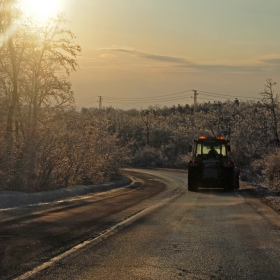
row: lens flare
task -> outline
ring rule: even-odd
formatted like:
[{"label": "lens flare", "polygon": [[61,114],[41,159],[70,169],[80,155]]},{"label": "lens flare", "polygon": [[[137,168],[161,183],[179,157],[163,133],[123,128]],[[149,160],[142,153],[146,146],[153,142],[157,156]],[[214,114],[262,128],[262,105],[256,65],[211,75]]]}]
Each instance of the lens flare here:
[{"label": "lens flare", "polygon": [[22,0],[21,2],[23,11],[26,15],[35,17],[36,19],[40,21],[44,21],[49,18],[53,16],[55,16],[58,11],[59,7],[59,0]]}]

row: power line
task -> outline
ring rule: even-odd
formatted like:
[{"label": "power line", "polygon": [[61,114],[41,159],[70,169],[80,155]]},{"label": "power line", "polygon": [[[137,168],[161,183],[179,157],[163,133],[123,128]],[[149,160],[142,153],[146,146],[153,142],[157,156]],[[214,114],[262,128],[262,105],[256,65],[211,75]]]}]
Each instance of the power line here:
[{"label": "power line", "polygon": [[[187,96],[175,98],[166,98],[150,100],[135,100],[127,99],[129,100],[113,99],[108,99],[104,98],[105,102],[106,103],[121,103],[126,104],[141,103],[145,103],[158,102],[162,101],[162,102],[166,101],[170,101],[181,100],[186,99],[186,97],[190,97],[190,95]],[[108,102],[106,102],[107,99]]]},{"label": "power line", "polygon": [[[169,94],[161,95],[146,97],[124,97],[100,96],[96,96],[85,99],[77,102],[78,105],[83,105],[83,101],[87,101],[92,100],[98,98],[99,106],[102,106],[102,101],[105,101],[105,103],[109,103],[130,104],[149,103],[154,102],[165,102],[169,101],[182,100],[192,96],[190,95],[179,96],[177,95],[185,94],[192,91],[194,92],[194,107],[197,103],[197,95],[199,94],[201,95],[200,99],[205,100],[211,101],[211,100],[215,101],[215,97],[220,98],[227,98],[229,97],[234,98],[238,98],[241,100],[245,100],[250,99],[259,100],[259,98],[253,97],[247,97],[245,96],[224,94],[211,92],[198,90],[187,90],[183,91]],[[213,98],[203,98],[203,96],[208,96]]]},{"label": "power line", "polygon": [[150,98],[146,99],[148,98],[112,98],[111,96],[111,98],[104,96],[103,95],[104,99],[111,101],[120,101],[127,102],[125,101],[142,102],[159,101],[169,100],[186,99],[184,98],[189,97],[192,95],[188,95],[184,96],[178,97],[173,97],[157,98],[159,97]]},{"label": "power line", "polygon": [[189,92],[193,90],[186,90],[188,91],[184,91],[170,94],[155,96],[151,97],[134,97],[136,98],[132,97],[128,98],[124,97],[124,98],[120,97],[116,97],[106,96],[103,96],[108,99],[117,99],[124,100],[122,99],[137,100],[147,100],[156,99],[164,97],[176,95]]},{"label": "power line", "polygon": [[[102,100],[103,99],[111,100],[111,103],[116,103],[116,102],[112,102],[115,100],[124,102],[128,101],[129,102],[134,102],[138,101],[140,102],[147,103],[150,101],[170,101],[178,99],[178,98],[171,99],[167,99],[164,97],[172,96],[180,94],[185,93],[192,91],[193,90],[185,90],[187,91],[183,91],[169,94],[164,95],[160,95],[152,97],[130,97],[131,98],[123,97],[116,97],[106,96],[102,96]],[[99,96],[96,96],[81,100],[76,103],[82,105],[84,101],[88,101],[94,99],[99,98]],[[179,98],[179,100],[185,98],[189,96],[184,96],[183,98]],[[119,103],[121,103],[122,102],[117,102]]]},{"label": "power line", "polygon": [[95,96],[93,97],[92,97],[78,101],[78,103],[79,103],[93,99],[99,98],[97,97],[99,96]]},{"label": "power line", "polygon": [[199,90],[197,91],[205,95],[209,94],[214,95],[220,96],[224,96],[227,97],[225,96],[236,98],[244,98],[242,99],[246,98],[253,99],[258,99],[256,100],[260,99],[255,97],[239,96],[234,95],[222,94],[217,93],[202,91]]}]

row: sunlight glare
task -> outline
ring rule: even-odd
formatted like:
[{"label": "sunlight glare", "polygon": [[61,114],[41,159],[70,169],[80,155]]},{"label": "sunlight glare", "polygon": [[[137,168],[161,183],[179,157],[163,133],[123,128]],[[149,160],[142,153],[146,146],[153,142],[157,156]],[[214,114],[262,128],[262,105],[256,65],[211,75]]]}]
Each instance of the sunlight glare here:
[{"label": "sunlight glare", "polygon": [[23,9],[25,13],[29,16],[34,16],[37,20],[41,21],[45,21],[46,20],[50,17],[55,16],[58,11],[59,5],[58,5],[59,0],[22,0]]}]

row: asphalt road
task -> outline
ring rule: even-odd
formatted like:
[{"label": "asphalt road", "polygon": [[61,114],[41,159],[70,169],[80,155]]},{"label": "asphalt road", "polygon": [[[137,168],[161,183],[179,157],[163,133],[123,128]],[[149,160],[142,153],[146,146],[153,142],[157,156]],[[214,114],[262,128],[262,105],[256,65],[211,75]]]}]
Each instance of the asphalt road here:
[{"label": "asphalt road", "polygon": [[[18,220],[17,224],[6,218],[5,231],[7,236],[7,243],[1,242],[2,262],[3,273],[13,279],[20,272],[24,275],[20,279],[51,279],[255,279],[280,279],[280,238],[279,215],[258,201],[238,192],[226,192],[222,190],[199,190],[199,192],[188,192],[186,186],[187,174],[159,171],[146,171],[146,175],[135,174],[141,179],[132,191],[124,190],[113,191],[118,195],[109,194],[113,198],[103,197],[97,204],[95,196],[77,205],[67,205],[60,211],[55,209],[41,210]],[[77,249],[73,246],[80,244],[82,240],[88,240],[88,244]],[[15,249],[23,245],[22,254],[18,256]],[[38,254],[34,249],[27,252],[29,247],[37,248]],[[17,234],[12,231],[18,226],[19,230]],[[114,229],[106,235],[107,228]],[[12,246],[17,239],[17,246]],[[22,273],[30,271],[28,275]],[[162,184],[157,178],[161,178]],[[16,259],[16,265],[12,264]]]},{"label": "asphalt road", "polygon": [[[84,241],[93,239],[97,237],[103,232],[132,216],[136,213],[148,207],[151,203],[155,203],[161,200],[166,196],[172,195],[174,188],[166,187],[166,184],[160,182],[153,176],[145,175],[141,175],[141,179],[136,179],[135,183],[128,187],[115,189],[107,192],[88,194],[80,199],[63,201],[62,203],[19,207],[3,211],[0,211],[0,279],[13,279],[65,252],[70,250],[76,246],[80,246]],[[133,176],[136,172],[126,172],[126,174]]]}]

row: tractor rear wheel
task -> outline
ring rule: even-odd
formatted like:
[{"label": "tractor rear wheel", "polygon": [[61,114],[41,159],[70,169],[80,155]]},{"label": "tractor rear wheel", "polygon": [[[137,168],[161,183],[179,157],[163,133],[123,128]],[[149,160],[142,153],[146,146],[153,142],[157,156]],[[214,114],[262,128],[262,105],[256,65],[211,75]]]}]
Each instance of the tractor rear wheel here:
[{"label": "tractor rear wheel", "polygon": [[198,185],[197,187],[196,177],[195,179],[194,175],[190,174],[188,176],[188,190],[190,191],[194,191],[194,192],[198,191]]}]

